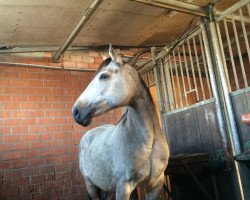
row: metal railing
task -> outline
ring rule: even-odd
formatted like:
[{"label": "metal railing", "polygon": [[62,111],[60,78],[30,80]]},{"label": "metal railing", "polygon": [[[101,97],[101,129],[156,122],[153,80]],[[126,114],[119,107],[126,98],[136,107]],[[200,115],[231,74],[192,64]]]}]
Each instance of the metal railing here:
[{"label": "metal railing", "polygon": [[242,3],[240,2],[232,9],[223,13],[217,18],[216,22],[216,26],[219,37],[219,41],[221,50],[223,57],[224,70],[225,70],[229,92],[235,91],[249,87],[250,83],[250,50],[249,46],[250,30],[250,3],[246,4],[243,0]]},{"label": "metal railing", "polygon": [[154,76],[153,74],[156,73],[159,78],[159,90],[161,94],[158,98],[161,98],[162,112],[171,111],[185,107],[196,103],[202,101],[213,98],[213,95],[207,65],[201,29],[198,29],[192,34],[187,37],[180,42],[173,48],[169,48],[168,52],[164,54],[161,58],[157,60],[156,65],[154,65],[155,69],[156,70],[152,70],[152,67],[145,70],[141,73],[145,82],[147,82],[149,87],[157,83],[153,80]]}]

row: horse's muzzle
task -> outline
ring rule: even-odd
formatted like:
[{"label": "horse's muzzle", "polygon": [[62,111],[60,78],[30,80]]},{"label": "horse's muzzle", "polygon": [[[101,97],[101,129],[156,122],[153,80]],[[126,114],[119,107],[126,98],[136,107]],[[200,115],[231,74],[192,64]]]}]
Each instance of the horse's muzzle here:
[{"label": "horse's muzzle", "polygon": [[75,121],[79,124],[85,127],[89,125],[91,123],[92,115],[91,109],[86,108],[86,109],[79,108],[78,106],[73,106],[72,110],[72,114],[74,118]]}]

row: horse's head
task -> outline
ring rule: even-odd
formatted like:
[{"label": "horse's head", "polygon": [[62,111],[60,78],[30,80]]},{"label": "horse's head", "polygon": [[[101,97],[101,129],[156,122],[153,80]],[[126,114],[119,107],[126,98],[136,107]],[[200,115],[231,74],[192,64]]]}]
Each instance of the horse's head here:
[{"label": "horse's head", "polygon": [[134,68],[127,64],[123,62],[121,58],[114,50],[110,44],[109,53],[110,57],[105,60],[101,65],[99,70],[94,78],[85,90],[80,96],[77,100],[72,109],[73,116],[76,122],[84,126],[88,126],[91,122],[92,118],[100,115],[114,108],[128,105],[136,94],[137,86],[140,80],[137,72]]}]

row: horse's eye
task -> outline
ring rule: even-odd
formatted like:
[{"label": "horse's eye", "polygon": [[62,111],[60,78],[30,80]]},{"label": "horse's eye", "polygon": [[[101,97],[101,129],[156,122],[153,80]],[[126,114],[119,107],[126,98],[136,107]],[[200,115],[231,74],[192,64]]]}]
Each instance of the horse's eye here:
[{"label": "horse's eye", "polygon": [[107,80],[109,78],[109,74],[104,73],[102,74],[101,74],[99,78],[101,79],[99,80]]}]

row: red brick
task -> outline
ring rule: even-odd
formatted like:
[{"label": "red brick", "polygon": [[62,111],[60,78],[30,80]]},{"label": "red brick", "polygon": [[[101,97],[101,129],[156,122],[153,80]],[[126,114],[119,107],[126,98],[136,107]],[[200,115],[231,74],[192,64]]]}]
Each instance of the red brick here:
[{"label": "red brick", "polygon": [[44,183],[46,180],[46,179],[45,175],[40,175],[38,176],[33,176],[32,178],[32,182],[31,180],[32,184]]},{"label": "red brick", "polygon": [[63,64],[64,67],[67,68],[75,68],[76,66],[76,62],[68,61],[64,61]]},{"label": "red brick", "polygon": [[1,135],[6,134],[10,134],[11,132],[11,128],[9,127],[0,127],[0,134],[3,134]]},{"label": "red brick", "polygon": [[10,102],[11,101],[11,97],[9,96],[4,95],[0,95],[0,101],[3,102]]},{"label": "red brick", "polygon": [[54,133],[54,139],[67,139],[68,137],[68,133],[66,132],[60,132],[58,133]]},{"label": "red brick", "polygon": [[40,174],[45,174],[55,172],[55,166],[53,165],[51,166],[41,166],[40,169]]},{"label": "red brick", "polygon": [[12,85],[15,86],[27,86],[28,84],[27,80],[12,80]]},{"label": "red brick", "polygon": [[37,125],[35,126],[29,126],[29,133],[41,133],[45,132],[45,126],[43,125]]},{"label": "red brick", "polygon": [[21,124],[21,120],[19,119],[5,119],[4,122],[4,126],[17,126]]},{"label": "red brick", "polygon": [[20,143],[12,143],[12,150],[17,151],[21,151],[30,149],[29,148],[29,143],[27,142],[22,142]]},{"label": "red brick", "polygon": [[47,164],[46,163],[46,159],[44,158],[32,158],[34,159],[30,159],[30,166],[39,166]]},{"label": "red brick", "polygon": [[27,133],[28,129],[28,127],[26,126],[19,126],[17,127],[12,127],[11,130],[12,134],[23,134]]},{"label": "red brick", "polygon": [[37,155],[36,151],[28,149],[30,150],[23,152],[22,153],[21,157],[25,159],[28,159],[35,158]]},{"label": "red brick", "polygon": [[0,118],[10,118],[11,116],[11,112],[9,111],[3,110],[5,111],[1,111],[0,114]]},{"label": "red brick", "polygon": [[66,163],[68,164],[65,163],[63,164],[56,164],[55,166],[55,170],[58,172],[66,171],[70,171],[71,165],[70,167],[70,163]]},{"label": "red brick", "polygon": [[95,63],[100,64],[103,62],[103,58],[99,57],[95,57],[94,60]]},{"label": "red brick", "polygon": [[22,172],[23,176],[31,176],[39,174],[39,167],[37,166],[33,167],[35,166],[33,166],[28,168],[22,169]]},{"label": "red brick", "polygon": [[34,149],[45,148],[45,143],[41,141],[37,142],[30,142],[30,149]]},{"label": "red brick", "polygon": [[59,82],[57,81],[44,81],[44,87],[58,87],[59,86]]},{"label": "red brick", "polygon": [[35,94],[36,90],[36,88],[24,87],[26,88],[20,88],[22,94]]},{"label": "red brick", "polygon": [[37,139],[37,134],[24,134],[26,135],[22,135],[22,142],[32,141],[36,141]]},{"label": "red brick", "polygon": [[12,101],[15,102],[27,102],[27,96],[22,96],[18,95],[20,96],[12,96]]},{"label": "red brick", "polygon": [[30,79],[34,79],[36,73],[33,73],[27,72],[25,73],[20,73],[19,77],[21,78],[19,79],[26,79],[24,80]]},{"label": "red brick", "polygon": [[0,161],[0,169],[2,170],[6,169],[10,169],[11,167],[11,162],[9,161]]},{"label": "red brick", "polygon": [[37,119],[33,118],[29,118],[25,119],[22,119],[21,121],[21,125],[36,125],[37,123]]},{"label": "red brick", "polygon": [[9,102],[7,102],[3,104],[4,106],[4,110],[20,110],[20,104],[19,103],[15,103],[11,101]]},{"label": "red brick", "polygon": [[20,88],[18,87],[5,87],[4,89],[4,93],[7,94],[20,94]]},{"label": "red brick", "polygon": [[0,152],[8,151],[12,150],[12,146],[10,142],[9,144],[0,144]]},{"label": "red brick", "polygon": [[28,167],[29,165],[29,161],[27,160],[14,160],[13,162],[12,160],[12,165],[13,169],[22,168]]},{"label": "red brick", "polygon": [[38,110],[40,111],[37,110],[35,111],[29,111],[29,112],[28,116],[31,117],[44,117],[44,111],[42,110]]},{"label": "red brick", "polygon": [[44,102],[44,96],[34,95],[28,97],[29,102]]},{"label": "red brick", "polygon": [[96,63],[92,63],[88,66],[90,66],[90,68],[97,69],[99,68],[100,64]]},{"label": "red brick", "polygon": [[21,153],[19,151],[15,151],[13,152],[5,152],[4,154],[5,160],[10,160],[17,159],[21,158]]},{"label": "red brick", "polygon": [[12,82],[11,80],[5,79],[1,79],[0,81],[0,85],[3,86],[10,86]]},{"label": "red brick", "polygon": [[67,118],[55,118],[54,120],[54,124],[66,124],[67,122]]},{"label": "red brick", "polygon": [[26,111],[12,111],[12,117],[15,118],[27,118],[28,114],[28,112]]},{"label": "red brick", "polygon": [[77,66],[75,67],[83,69],[85,68],[89,68],[89,63],[83,62],[77,62]]},{"label": "red brick", "polygon": [[19,135],[5,135],[4,138],[4,143],[11,143],[20,142],[21,140],[21,136]]},{"label": "red brick", "polygon": [[55,125],[51,126],[46,126],[46,132],[52,133],[53,132],[58,132],[60,129],[59,125]]},{"label": "red brick", "polygon": [[57,155],[67,155],[69,151],[68,148],[57,148],[54,150],[54,154]]},{"label": "red brick", "polygon": [[28,85],[34,87],[43,87],[43,81],[41,80],[28,80]]},{"label": "red brick", "polygon": [[38,134],[38,139],[39,141],[43,141],[46,140],[47,141],[53,139],[53,135],[50,133],[40,133],[42,134]]},{"label": "red brick", "polygon": [[73,126],[69,124],[70,125],[60,125],[60,130],[63,131],[72,131],[73,130]]}]

